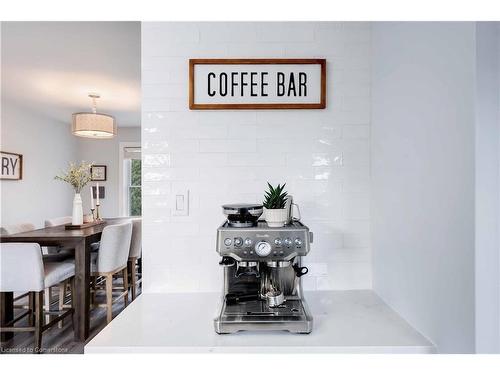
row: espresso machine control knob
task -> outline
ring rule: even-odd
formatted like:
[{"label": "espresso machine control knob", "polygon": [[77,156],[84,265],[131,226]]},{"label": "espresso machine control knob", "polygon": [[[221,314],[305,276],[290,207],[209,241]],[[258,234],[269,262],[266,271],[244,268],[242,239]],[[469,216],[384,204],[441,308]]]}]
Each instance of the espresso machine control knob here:
[{"label": "espresso machine control knob", "polygon": [[274,241],[275,245],[280,246],[282,245],[282,241],[281,238],[276,238]]},{"label": "espresso machine control knob", "polygon": [[234,246],[237,247],[241,247],[243,243],[243,239],[240,237],[238,237],[234,239]]},{"label": "espresso machine control knob", "polygon": [[259,241],[255,246],[255,251],[259,256],[263,257],[267,256],[271,253],[272,249],[270,244],[269,243],[264,241]]},{"label": "espresso machine control knob", "polygon": [[296,238],[294,241],[295,245],[297,246],[301,246],[302,244],[302,240],[300,238]]},{"label": "espresso machine control knob", "polygon": [[292,240],[290,238],[286,238],[284,241],[285,245],[287,246],[291,246],[292,244]]},{"label": "espresso machine control knob", "polygon": [[230,246],[232,242],[230,238],[226,238],[224,241],[224,243],[226,246]]},{"label": "espresso machine control knob", "polygon": [[246,238],[244,242],[246,244],[244,245],[248,247],[252,245],[252,240],[250,238]]}]

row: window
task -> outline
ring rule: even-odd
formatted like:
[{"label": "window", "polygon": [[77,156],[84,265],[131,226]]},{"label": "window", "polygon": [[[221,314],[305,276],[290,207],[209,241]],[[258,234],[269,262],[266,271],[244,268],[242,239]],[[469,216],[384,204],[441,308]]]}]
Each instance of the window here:
[{"label": "window", "polygon": [[141,195],[142,191],[141,182],[142,167],[141,162],[141,149],[140,144],[129,142],[131,143],[121,144],[120,157],[122,168],[120,172],[121,189],[120,190],[120,207],[121,215],[126,216],[141,216],[142,212],[142,199]]},{"label": "window", "polygon": [[130,162],[130,175],[128,190],[128,196],[129,216],[141,216],[142,207],[141,194],[141,159],[131,159]]}]

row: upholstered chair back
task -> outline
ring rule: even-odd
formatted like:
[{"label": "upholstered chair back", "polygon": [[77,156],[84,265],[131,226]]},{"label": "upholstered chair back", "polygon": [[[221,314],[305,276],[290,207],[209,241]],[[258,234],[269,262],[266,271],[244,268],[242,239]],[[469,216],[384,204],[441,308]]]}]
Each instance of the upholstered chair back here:
[{"label": "upholstered chair back", "polygon": [[0,229],[1,234],[4,235],[10,235],[23,232],[31,231],[36,229],[34,224],[30,223],[20,223],[18,224],[14,224],[5,226],[1,228]]},{"label": "upholstered chair back", "polygon": [[0,292],[23,292],[30,291],[37,292],[44,290],[44,269],[41,250],[39,244],[33,243],[0,243]]},{"label": "upholstered chair back", "polygon": [[72,221],[72,217],[70,216],[66,216],[62,217],[59,217],[45,220],[45,227],[52,227],[61,225],[70,224]]},{"label": "upholstered chair back", "polygon": [[140,218],[130,220],[132,223],[132,235],[129,256],[129,258],[140,258],[142,251],[142,219]]},{"label": "upholstered chair back", "polygon": [[126,266],[130,249],[130,245],[132,233],[132,224],[130,221],[124,223],[106,226],[103,230],[98,253],[97,270],[99,272],[111,272]]}]

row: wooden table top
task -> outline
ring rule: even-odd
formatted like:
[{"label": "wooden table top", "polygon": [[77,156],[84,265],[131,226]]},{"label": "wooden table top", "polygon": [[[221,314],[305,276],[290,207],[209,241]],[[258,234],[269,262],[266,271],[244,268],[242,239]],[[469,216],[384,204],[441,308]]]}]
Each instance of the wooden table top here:
[{"label": "wooden table top", "polygon": [[89,237],[102,232],[107,225],[117,224],[125,219],[104,219],[103,223],[93,226],[81,229],[76,229],[66,230],[64,225],[57,226],[37,229],[32,231],[22,232],[10,235],[4,235],[0,236],[0,242],[27,241],[37,239],[63,240],[66,239],[79,239]]}]

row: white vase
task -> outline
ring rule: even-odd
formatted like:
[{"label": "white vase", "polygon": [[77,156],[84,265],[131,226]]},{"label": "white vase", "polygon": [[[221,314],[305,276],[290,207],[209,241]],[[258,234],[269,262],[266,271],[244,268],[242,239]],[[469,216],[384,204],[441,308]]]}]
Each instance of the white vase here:
[{"label": "white vase", "polygon": [[286,208],[282,209],[265,209],[265,219],[268,224],[269,227],[282,227],[286,224],[288,216],[288,213]]},{"label": "white vase", "polygon": [[79,225],[83,224],[83,212],[82,199],[80,194],[79,193],[75,193],[73,201],[72,220],[72,225]]}]

